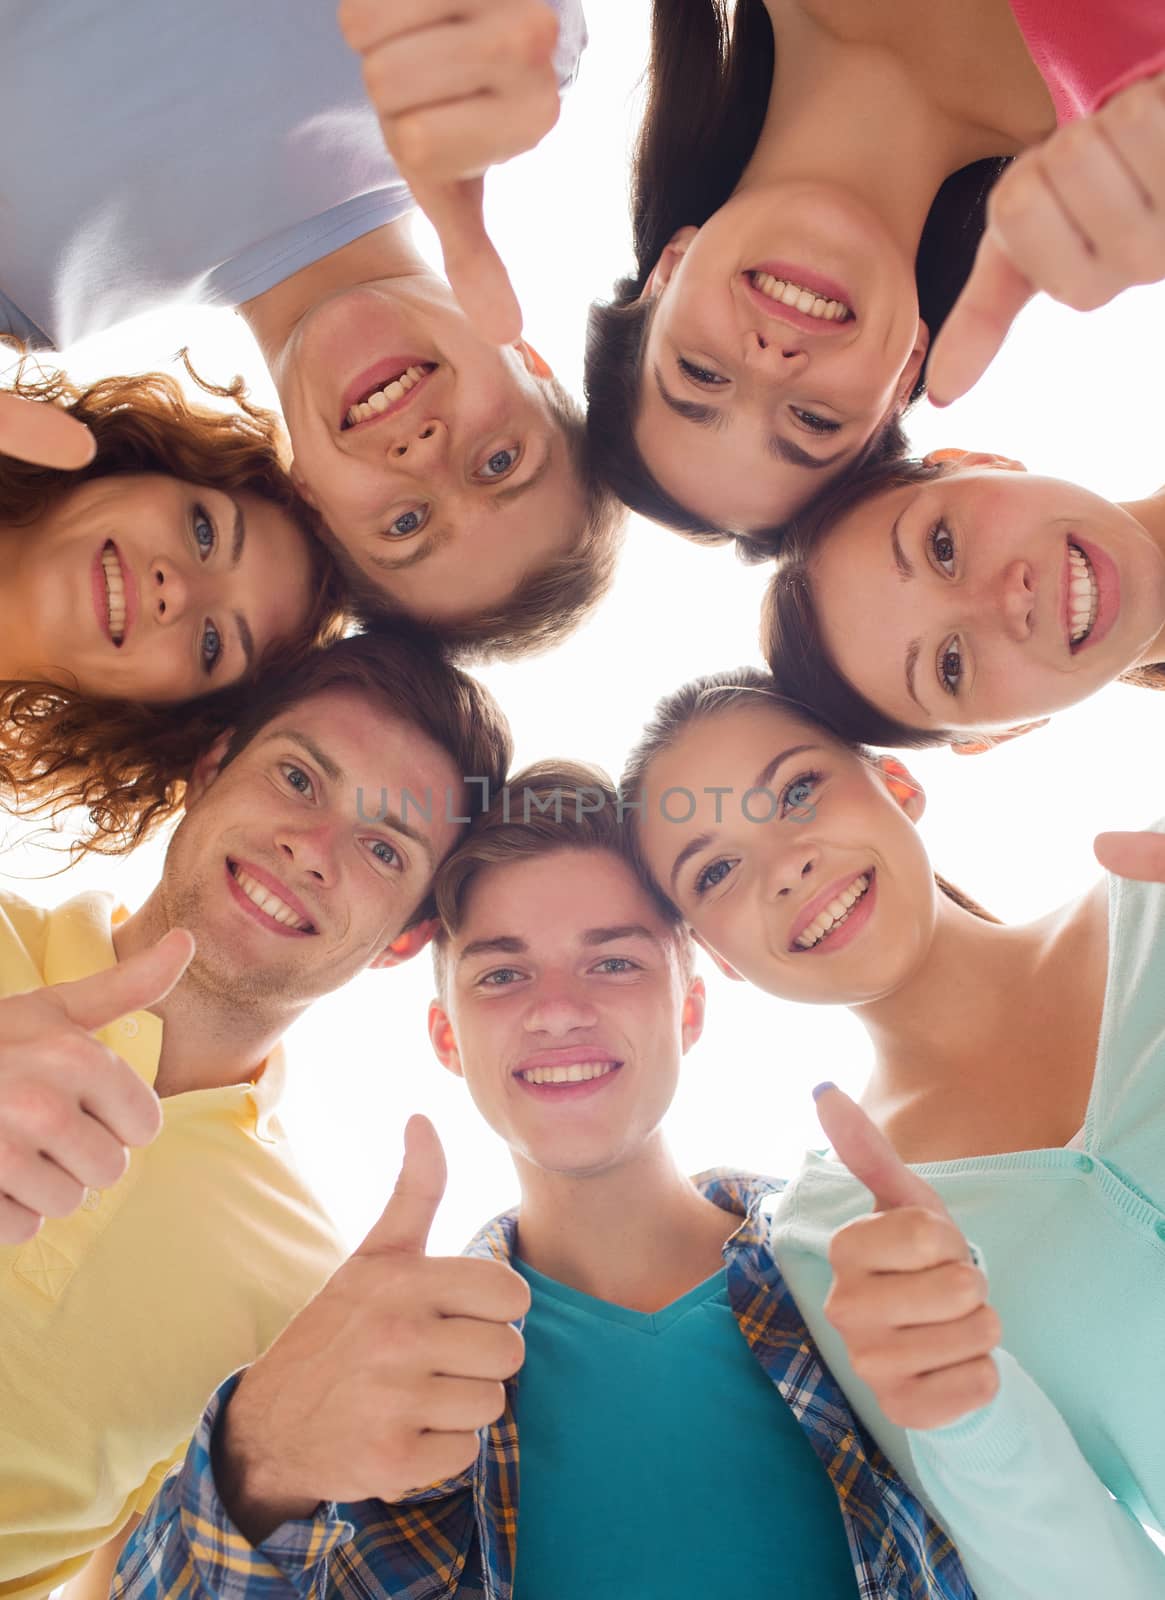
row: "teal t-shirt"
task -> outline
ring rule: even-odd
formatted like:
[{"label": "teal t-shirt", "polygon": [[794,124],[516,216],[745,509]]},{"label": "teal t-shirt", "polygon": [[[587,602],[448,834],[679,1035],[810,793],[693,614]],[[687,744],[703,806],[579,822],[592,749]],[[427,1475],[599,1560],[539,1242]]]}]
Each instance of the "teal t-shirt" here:
[{"label": "teal t-shirt", "polygon": [[721,1596],[755,1596],[768,1600],[855,1600],[857,1586],[839,1505],[827,1472],[780,1394],[752,1354],[731,1309],[724,1270],[654,1315],[636,1312],[565,1287],[515,1260],[513,1264],[532,1287],[532,1307],[525,1324],[526,1355],[517,1386],[519,1480],[515,1600],[707,1600]]}]

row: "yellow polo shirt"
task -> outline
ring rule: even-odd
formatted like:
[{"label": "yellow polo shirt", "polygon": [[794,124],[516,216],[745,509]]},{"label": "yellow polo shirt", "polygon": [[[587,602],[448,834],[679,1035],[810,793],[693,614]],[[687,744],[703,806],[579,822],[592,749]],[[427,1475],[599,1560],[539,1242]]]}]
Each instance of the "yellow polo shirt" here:
[{"label": "yellow polo shirt", "polygon": [[[211,1392],[228,1374],[257,1357],[329,1276],[345,1253],[328,1219],[296,1171],[274,1109],[284,1068],[277,1050],[256,1082],[186,1093],[163,1099],[164,1127],[152,1145],[132,1153],[128,1174],[109,1191],[92,1191],[73,1217],[47,1221],[36,1238],[22,1246],[0,1246],[0,1596],[33,1600],[69,1578],[151,1500],[166,1470],[181,1453]],[[0,997],[87,975],[114,966],[112,898],[89,893],[49,912],[0,892]],[[147,1011],[118,1020],[98,1035],[150,1084],[156,1077],[163,1023]]]}]

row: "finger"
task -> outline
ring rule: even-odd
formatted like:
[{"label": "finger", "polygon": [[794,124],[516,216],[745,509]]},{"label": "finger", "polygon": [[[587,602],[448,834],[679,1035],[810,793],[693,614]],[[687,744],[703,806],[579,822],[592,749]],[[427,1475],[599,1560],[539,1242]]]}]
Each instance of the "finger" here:
[{"label": "finger", "polygon": [[875,1211],[890,1211],[902,1206],[917,1206],[947,1217],[946,1208],[932,1188],[901,1161],[889,1141],[864,1110],[849,1096],[830,1083],[815,1093],[818,1118],[837,1157],[859,1181],[873,1192]]},{"label": "finger", "polygon": [[382,0],[341,0],[337,10],[337,20],[342,36],[353,51],[363,54],[385,41],[429,28],[459,16],[462,12],[453,0],[393,0],[389,6]]},{"label": "finger", "polygon": [[1113,98],[1094,119],[1103,132],[1119,152],[1142,193],[1144,203],[1160,214],[1165,208],[1165,74],[1152,81],[1135,85]]},{"label": "finger", "polygon": [[521,335],[522,315],[509,276],[485,229],[482,208],[483,180],[479,179],[426,188],[415,196],[437,231],[442,249],[446,276],[459,303],[480,336],[499,345],[511,344]]},{"label": "finger", "polygon": [[1072,147],[1048,148],[1043,165],[1061,206],[1089,247],[1084,271],[1056,297],[1079,309],[1091,309],[1143,278],[1154,276],[1155,258],[1163,243],[1160,219],[1154,214],[1149,197],[1131,167],[1100,124],[1085,124],[1077,125],[1081,137]]},{"label": "finger", "polygon": [[429,1231],[444,1193],[447,1177],[445,1157],[436,1129],[426,1116],[413,1115],[406,1125],[404,1159],[392,1194],[382,1214],[355,1253],[366,1256],[393,1252],[418,1255],[425,1254]]},{"label": "finger", "polygon": [[47,1218],[66,1217],[79,1208],[85,1197],[86,1187],[41,1153],[27,1152],[9,1154],[0,1160],[0,1182],[9,1198],[33,1212]]},{"label": "finger", "polygon": [[830,1323],[849,1338],[874,1329],[895,1330],[961,1320],[988,1302],[989,1292],[985,1274],[968,1259],[948,1256],[940,1264],[917,1270],[899,1268],[838,1274],[827,1298],[826,1313]]},{"label": "finger", "polygon": [[429,1349],[432,1372],[437,1375],[471,1378],[498,1382],[507,1379],[520,1369],[524,1355],[524,1342],[520,1333],[505,1321],[486,1321],[464,1317],[443,1317],[432,1333]]},{"label": "finger", "polygon": [[1123,877],[1153,882],[1165,882],[1165,835],[1151,832],[1112,832],[1099,833],[1094,842],[1094,850],[1100,864],[1112,873]]},{"label": "finger", "polygon": [[432,216],[418,189],[480,177],[487,168],[532,149],[555,126],[561,106],[554,72],[528,74],[515,92],[491,92],[381,120],[385,141],[418,202]]},{"label": "finger", "polygon": [[50,993],[70,1020],[89,1031],[99,1029],[134,1011],[148,1008],[166,996],[183,974],[194,953],[194,939],[186,930],[173,929],[152,946],[129,957],[112,968],[86,978],[52,986]]},{"label": "finger", "polygon": [[927,1429],[948,1425],[989,1403],[999,1391],[998,1371],[991,1355],[985,1355],[961,1364],[915,1378],[878,1396],[882,1409],[890,1421],[903,1428]]},{"label": "finger", "polygon": [[32,400],[7,392],[0,392],[0,453],[37,465],[66,470],[78,470],[91,462],[96,452],[96,440],[87,426],[54,404]]},{"label": "finger", "polygon": [[4,1107],[8,1150],[19,1143],[28,1151],[39,1150],[82,1187],[100,1189],[112,1186],[123,1177],[128,1164],[127,1142],[137,1146],[148,1143],[160,1127],[158,1102],[153,1092],[121,1058],[93,1042],[92,1063],[82,1068],[73,1060],[63,1065],[54,1094],[43,1094],[27,1101],[23,1117],[10,1102]]},{"label": "finger", "polygon": [[37,1234],[43,1224],[43,1217],[0,1191],[0,1245],[19,1245],[27,1242]]},{"label": "finger", "polygon": [[863,1344],[860,1340],[847,1343],[851,1364],[859,1377],[879,1394],[920,1377],[954,1368],[989,1354],[1000,1343],[1001,1329],[997,1313],[989,1306],[983,1306],[969,1316],[953,1322],[897,1331]]},{"label": "finger", "polygon": [[932,347],[927,368],[928,395],[934,404],[945,406],[969,391],[985,372],[999,350],[1016,316],[1036,291],[1034,286],[1016,269],[990,229],[982,239],[969,278]]},{"label": "finger", "polygon": [[888,1211],[878,1211],[856,1219],[838,1230],[830,1241],[828,1256],[836,1274],[847,1279],[859,1274],[901,1274],[922,1273],[947,1263],[970,1262],[969,1248],[961,1231],[948,1215],[929,1208],[911,1206]]},{"label": "finger", "polygon": [[[381,120],[432,110],[431,128],[440,130],[454,103],[489,95],[495,96],[511,108],[527,94],[551,87],[557,99],[557,81],[552,64],[553,39],[536,60],[514,49],[508,30],[492,21],[471,25],[455,22],[414,33],[369,50],[363,57],[362,74],[368,98]],[[547,11],[553,29],[556,25],[553,12]],[[390,128],[384,129],[391,145]]]},{"label": "finger", "polygon": [[464,1317],[484,1322],[505,1323],[519,1320],[529,1311],[530,1289],[525,1279],[506,1263],[491,1259],[459,1257],[438,1258],[426,1261],[424,1294],[440,1317]]},{"label": "finger", "polygon": [[415,1414],[417,1425],[423,1429],[441,1432],[463,1432],[486,1427],[503,1415],[506,1402],[504,1383],[457,1377],[434,1376],[421,1385],[417,1395]]},{"label": "finger", "polygon": [[400,1499],[410,1489],[423,1488],[460,1475],[477,1461],[483,1443],[476,1430],[448,1432],[428,1431],[421,1434],[410,1451],[410,1465],[415,1481],[400,1488],[391,1487],[387,1495],[381,1497],[391,1501]]}]

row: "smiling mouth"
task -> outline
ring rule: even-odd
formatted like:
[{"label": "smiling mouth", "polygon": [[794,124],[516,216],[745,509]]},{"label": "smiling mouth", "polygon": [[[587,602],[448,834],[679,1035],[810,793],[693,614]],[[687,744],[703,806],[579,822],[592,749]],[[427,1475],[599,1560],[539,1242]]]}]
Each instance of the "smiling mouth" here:
[{"label": "smiling mouth", "polygon": [[1069,580],[1066,604],[1070,648],[1074,650],[1088,639],[1095,625],[1099,609],[1099,587],[1091,563],[1082,549],[1068,539]]},{"label": "smiling mouth", "polygon": [[842,301],[823,297],[811,289],[763,271],[749,271],[746,276],[756,290],[772,300],[812,318],[827,322],[843,322],[854,320],[854,311]]},{"label": "smiling mouth", "polygon": [[341,432],[397,409],[415,387],[436,370],[438,363],[415,363],[405,367],[382,382],[349,407],[341,424]]},{"label": "smiling mouth", "polygon": [[313,934],[317,931],[314,925],[300,916],[296,911],[264,885],[260,883],[235,861],[228,859],[227,864],[229,872],[243,894],[267,917],[281,927],[305,934]]},{"label": "smiling mouth", "polygon": [[111,640],[115,647],[120,647],[124,641],[127,615],[126,585],[124,572],[112,541],[107,541],[101,552],[101,564],[105,586],[108,629]]},{"label": "smiling mouth", "polygon": [[852,912],[869,890],[874,872],[859,874],[847,888],[840,892],[793,941],[792,949],[809,950],[815,948],[845,924]]},{"label": "smiling mouth", "polygon": [[562,1084],[583,1082],[607,1076],[619,1069],[623,1063],[607,1060],[542,1066],[519,1070],[514,1075],[524,1081],[533,1084]]}]

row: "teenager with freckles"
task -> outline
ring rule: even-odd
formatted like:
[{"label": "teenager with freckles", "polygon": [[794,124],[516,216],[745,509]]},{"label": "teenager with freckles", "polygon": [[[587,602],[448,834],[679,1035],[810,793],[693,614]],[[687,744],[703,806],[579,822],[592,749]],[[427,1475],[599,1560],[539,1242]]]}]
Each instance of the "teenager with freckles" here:
[{"label": "teenager with freckles", "polygon": [[[271,372],[292,439],[295,484],[326,525],[348,579],[373,604],[438,626],[463,649],[515,654],[554,641],[598,598],[611,578],[621,511],[588,473],[580,411],[521,333],[520,313],[481,221],[481,175],[490,164],[536,144],[558,118],[559,91],[573,78],[586,38],[579,0],[474,0],[455,15],[431,0],[404,8],[363,0],[333,6],[274,0],[175,9],[161,25],[149,0],[116,7],[80,0],[46,10],[0,0],[0,99],[10,126],[41,126],[34,151],[0,148],[0,196],[12,221],[0,247],[0,324],[35,348],[57,348],[169,301],[229,307],[243,315]],[[412,193],[401,171],[417,184],[445,242],[447,265],[478,319],[475,325],[411,240]]]},{"label": "teenager with freckles", "polygon": [[[964,1469],[979,1449],[957,1429],[922,1427],[910,1436],[929,1492],[972,1533],[963,1561],[869,1441],[817,1351],[768,1248],[768,1211],[782,1187],[774,1180],[721,1168],[688,1181],[676,1167],[662,1130],[684,1056],[698,1044],[706,999],[684,923],[646,887],[625,850],[627,828],[606,775],[591,767],[545,762],[518,775],[441,869],[430,1038],[441,1062],[464,1080],[483,1120],[511,1148],[521,1204],[485,1226],[460,1259],[427,1258],[425,1240],[446,1180],[440,1144],[424,1118],[410,1122],[398,1189],[364,1245],[272,1349],[212,1400],[182,1470],[166,1484],[124,1558],[113,1591],[118,1600],[205,1595],[460,1596],[671,1599],[678,1594],[858,1597],[1076,1595],[1082,1588],[1030,1587],[1038,1574],[1141,1600],[1159,1592],[1165,1559],[1097,1482],[1046,1399],[1008,1356],[982,1356],[987,1376],[1005,1378],[986,1430],[996,1441],[1020,1427],[989,1482]],[[879,1182],[889,1203],[917,1199],[891,1161],[851,1133],[844,1141],[856,1168]],[[983,1292],[979,1307],[988,1352],[999,1337]],[[842,1264],[845,1293],[864,1305],[860,1276]],[[1045,1565],[1046,1540],[1063,1546]]]},{"label": "teenager with freckles", "polygon": [[[745,669],[691,683],[661,703],[626,768],[623,793],[645,803],[633,817],[636,843],[647,869],[724,971],[783,999],[848,1006],[869,1032],[875,1058],[861,1107],[984,1255],[1005,1346],[1059,1410],[1093,1471],[1129,1512],[1158,1529],[1165,1527],[1165,1454],[1156,1422],[1161,1379],[1155,1344],[1144,1336],[1165,1307],[1165,1019],[1165,887],[1108,877],[1082,897],[1025,926],[1005,926],[934,874],[918,827],[925,796],[900,762],[842,741],[781,697],[767,674]],[[833,1234],[869,1210],[870,1193],[839,1161],[814,1153],[782,1196],[774,1217],[774,1246],[807,1322],[866,1424],[908,1482],[920,1487],[903,1424],[942,1411],[972,1374],[976,1329],[962,1325],[969,1285],[957,1272],[930,1295],[930,1313],[952,1324],[946,1352],[957,1370],[909,1404],[878,1405],[871,1382],[893,1390],[927,1370],[920,1347],[888,1350],[880,1337],[850,1358],[826,1311]],[[675,786],[691,792],[670,810],[690,812],[680,823],[664,819],[660,798]],[[974,1470],[989,1471],[995,1446],[985,1438]],[[898,1325],[926,1320],[906,1296]]]},{"label": "teenager with freckles", "polygon": [[338,637],[348,616],[347,588],[285,468],[283,431],[273,414],[248,405],[237,385],[229,411],[194,403],[171,376],[155,373],[76,386],[64,374],[23,365],[0,396],[0,802],[9,810],[44,815],[80,805],[91,819],[80,846],[112,851],[135,845],[179,806],[186,778],[197,759],[239,715],[263,670],[284,671],[316,646]]},{"label": "teenager with freckles", "polygon": [[1039,288],[1077,307],[1098,306],[1122,288],[1165,275],[1165,13],[1142,0],[1062,6],[1043,0],[912,0],[877,8],[851,0],[654,0],[646,108],[631,175],[635,269],[616,284],[612,302],[592,307],[587,359],[588,424],[599,468],[631,507],[686,534],[774,552],[785,526],[832,482],[869,460],[904,454],[901,415],[926,386],[947,402],[970,386],[989,362],[1021,305]]}]

